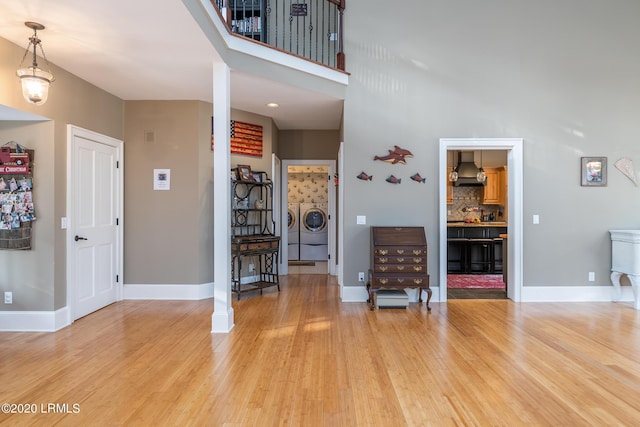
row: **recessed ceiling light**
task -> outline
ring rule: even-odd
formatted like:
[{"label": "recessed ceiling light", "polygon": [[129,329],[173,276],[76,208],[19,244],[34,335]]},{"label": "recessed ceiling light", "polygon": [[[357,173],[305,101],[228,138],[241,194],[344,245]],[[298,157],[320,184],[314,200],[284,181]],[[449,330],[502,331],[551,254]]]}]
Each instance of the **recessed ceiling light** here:
[{"label": "recessed ceiling light", "polygon": [[271,108],[275,108],[279,107],[279,104],[274,102],[269,102],[271,103],[267,103],[266,106]]}]

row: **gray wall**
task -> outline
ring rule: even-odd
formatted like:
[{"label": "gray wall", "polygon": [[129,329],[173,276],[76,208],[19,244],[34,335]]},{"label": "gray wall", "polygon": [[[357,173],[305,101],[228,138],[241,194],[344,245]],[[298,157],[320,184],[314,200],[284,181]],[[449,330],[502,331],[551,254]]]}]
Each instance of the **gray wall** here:
[{"label": "gray wall", "polygon": [[[345,40],[347,70],[351,73],[344,113],[345,176],[340,178],[346,194],[344,210],[345,285],[357,286],[357,272],[369,269],[369,225],[414,225],[426,227],[429,247],[429,271],[435,284],[438,279],[438,142],[441,137],[524,137],[524,285],[587,285],[587,271],[596,271],[596,284],[608,284],[610,264],[610,245],[608,228],[638,228],[639,190],[612,166],[623,155],[640,163],[637,118],[640,112],[640,57],[637,53],[640,29],[636,22],[640,12],[640,2],[582,0],[519,2],[508,0],[463,1],[429,0],[397,3],[392,11],[396,25],[389,27],[389,3],[377,2],[349,2],[346,15]],[[580,187],[580,156],[606,156],[609,160],[609,186],[599,188]],[[384,154],[396,144],[415,153],[406,166],[371,161],[374,155]],[[404,181],[401,185],[390,185],[383,180],[390,174],[405,178],[416,172],[427,178],[426,186]],[[355,179],[362,170],[375,176],[371,183]],[[367,226],[356,226],[355,215],[367,215]],[[540,225],[531,225],[532,214],[540,214]]]},{"label": "gray wall", "polygon": [[10,141],[15,141],[27,148],[35,150],[34,158],[33,193],[35,211],[37,220],[32,223],[32,249],[15,251],[11,250],[0,250],[0,296],[6,291],[13,292],[13,304],[7,306],[0,300],[0,311],[10,311],[33,310],[52,311],[54,306],[53,289],[54,264],[51,260],[53,255],[52,250],[55,245],[54,230],[54,219],[51,213],[55,194],[53,174],[53,162],[47,160],[53,158],[53,146],[54,124],[50,121],[42,122],[0,121],[0,145]]},{"label": "gray wall", "polygon": [[[125,105],[125,178],[125,233],[124,237],[125,269],[124,275],[126,284],[198,284],[211,282],[213,277],[212,228],[213,205],[212,198],[212,168],[213,156],[210,149],[211,139],[211,105],[197,101],[127,101]],[[170,169],[171,190],[167,191],[153,191],[153,169]]]},{"label": "gray wall", "polygon": [[338,131],[330,130],[281,130],[279,133],[279,147],[278,156],[282,159],[299,160],[336,159],[340,140]]},{"label": "gray wall", "polygon": [[[127,101],[125,119],[125,221],[125,284],[204,284],[213,282],[213,154],[211,150],[211,127],[212,105],[197,101]],[[275,126],[270,118],[232,109],[232,119],[263,126],[263,154],[261,158],[238,155],[231,155],[231,165],[249,164],[253,170],[266,171],[271,177],[271,156]],[[153,191],[153,169],[171,168],[171,191]],[[153,141],[147,141],[144,136],[153,131]]]},{"label": "gray wall", "polygon": [[[41,127],[6,123],[1,129],[5,138],[17,140],[16,135],[28,142],[29,148],[36,148],[37,171],[44,178],[35,182],[34,197],[42,198],[37,208],[38,220],[34,230],[37,246],[30,255],[20,253],[8,255],[6,251],[0,252],[4,262],[11,259],[10,267],[21,270],[42,269],[37,283],[19,279],[8,284],[2,279],[5,269],[0,270],[0,292],[9,286],[14,293],[14,305],[0,304],[0,310],[49,310],[63,308],[66,304],[66,254],[65,231],[59,228],[60,218],[66,215],[66,192],[67,124],[71,124],[119,139],[123,137],[123,102],[118,98],[51,64],[51,70],[56,79],[50,90],[49,99],[45,105],[37,107],[23,100],[19,80],[14,73],[23,56],[25,47],[21,47],[0,38],[0,104],[51,119],[51,124],[44,131]],[[49,190],[49,195],[37,194]],[[46,236],[44,241],[38,240]]]}]

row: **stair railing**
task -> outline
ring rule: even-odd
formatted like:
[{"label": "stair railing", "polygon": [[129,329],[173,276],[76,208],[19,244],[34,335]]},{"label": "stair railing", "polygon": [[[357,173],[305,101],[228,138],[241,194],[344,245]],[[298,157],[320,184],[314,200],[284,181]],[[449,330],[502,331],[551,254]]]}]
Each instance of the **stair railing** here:
[{"label": "stair railing", "polygon": [[346,0],[210,0],[219,9],[231,32],[328,66],[345,71],[345,55],[343,49],[343,16]]}]

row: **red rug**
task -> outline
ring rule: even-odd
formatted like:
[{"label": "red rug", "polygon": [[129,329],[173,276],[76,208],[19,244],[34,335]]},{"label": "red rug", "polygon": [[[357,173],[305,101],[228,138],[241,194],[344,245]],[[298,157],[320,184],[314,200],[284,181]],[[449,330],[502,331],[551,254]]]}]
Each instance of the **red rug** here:
[{"label": "red rug", "polygon": [[505,284],[503,283],[501,274],[486,275],[468,274],[470,275],[460,274],[449,274],[447,277],[447,287],[453,289],[497,289],[504,288]]}]

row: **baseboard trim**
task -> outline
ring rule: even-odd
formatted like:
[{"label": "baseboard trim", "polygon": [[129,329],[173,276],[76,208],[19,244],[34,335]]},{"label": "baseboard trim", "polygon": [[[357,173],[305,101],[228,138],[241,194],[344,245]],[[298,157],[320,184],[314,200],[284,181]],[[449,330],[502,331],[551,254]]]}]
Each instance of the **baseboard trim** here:
[{"label": "baseboard trim", "polygon": [[71,324],[69,307],[64,307],[55,311],[22,311],[0,312],[0,331],[5,332],[54,332],[63,328]]},{"label": "baseboard trim", "polygon": [[195,285],[191,284],[167,284],[163,285],[153,284],[124,284],[124,300],[201,300],[213,297],[213,291],[214,287],[213,282]]},{"label": "baseboard trim", "polygon": [[[612,302],[614,295],[614,286],[522,286],[521,302]],[[631,286],[622,286],[622,295],[619,302],[634,302],[634,297]]]}]

